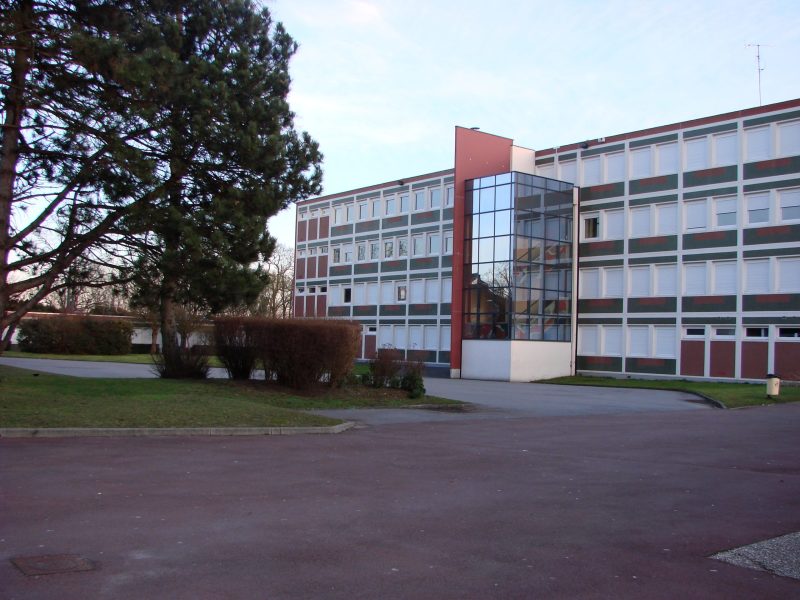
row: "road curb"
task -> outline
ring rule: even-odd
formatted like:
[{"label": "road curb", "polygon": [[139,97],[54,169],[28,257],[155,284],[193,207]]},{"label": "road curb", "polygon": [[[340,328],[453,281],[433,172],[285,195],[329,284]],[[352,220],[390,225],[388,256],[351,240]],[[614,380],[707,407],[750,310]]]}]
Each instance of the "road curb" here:
[{"label": "road curb", "polygon": [[354,427],[354,422],[349,421],[333,426],[309,427],[206,427],[184,428],[0,428],[0,438],[34,438],[87,437],[152,437],[175,436],[258,436],[281,435],[318,434],[338,434]]}]

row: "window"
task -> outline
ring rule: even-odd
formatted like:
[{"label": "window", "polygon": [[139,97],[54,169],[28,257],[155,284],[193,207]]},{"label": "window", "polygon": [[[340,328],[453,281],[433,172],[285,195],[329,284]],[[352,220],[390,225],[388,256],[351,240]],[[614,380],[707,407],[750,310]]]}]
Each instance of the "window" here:
[{"label": "window", "polygon": [[594,239],[598,238],[599,228],[599,217],[595,216],[590,217],[584,217],[583,222],[583,229],[584,239]]},{"label": "window", "polygon": [[655,356],[661,358],[674,358],[676,354],[676,331],[675,327],[664,327],[656,326],[654,327],[655,347]]},{"label": "window", "polygon": [[366,284],[356,284],[354,287],[354,304],[359,305],[366,305]]},{"label": "window", "polygon": [[706,263],[691,263],[684,265],[684,291],[685,295],[689,296],[706,295]]},{"label": "window", "polygon": [[308,213],[306,212],[300,212],[299,215],[299,220],[306,220],[308,217]]},{"label": "window", "polygon": [[707,225],[706,200],[704,200],[689,202],[685,203],[686,217],[686,230],[696,230],[705,229]]},{"label": "window", "polygon": [[687,327],[684,331],[685,337],[705,337],[705,327]]},{"label": "window", "polygon": [[649,236],[651,232],[650,227],[650,207],[647,206],[635,208],[630,210],[631,220],[631,237],[644,237]]},{"label": "window", "polygon": [[670,143],[656,146],[658,163],[657,174],[662,175],[673,174],[678,172],[678,147],[677,143]]},{"label": "window", "polygon": [[716,221],[715,226],[720,227],[735,226],[737,222],[736,216],[737,208],[737,198],[735,197],[715,198],[715,217]]},{"label": "window", "polygon": [[595,325],[579,325],[578,330],[579,354],[591,356],[598,354],[598,327]]},{"label": "window", "polygon": [[418,211],[425,209],[425,191],[423,190],[414,192],[414,210]]},{"label": "window", "polygon": [[395,347],[403,349],[407,348],[406,331],[406,325],[395,325],[394,328],[394,337]]},{"label": "window", "polygon": [[447,187],[445,195],[445,207],[450,207],[454,205],[454,187]]},{"label": "window", "polygon": [[649,177],[652,175],[652,152],[650,147],[647,147],[631,151],[631,179],[637,179]]},{"label": "window", "polygon": [[601,161],[600,156],[582,160],[583,170],[583,186],[589,186],[596,185],[601,183]]},{"label": "window", "polygon": [[385,281],[380,283],[381,304],[392,304],[394,301],[394,283],[390,281],[388,282]]},{"label": "window", "polygon": [[442,302],[446,303],[450,303],[452,299],[452,278],[442,278],[441,283],[442,295],[441,293]]},{"label": "window", "polygon": [[715,159],[714,164],[717,166],[731,165],[738,164],[738,154],[737,133],[727,133],[713,136],[714,142]]},{"label": "window", "polygon": [[423,340],[423,327],[419,325],[414,326],[409,326],[409,345],[410,349],[418,349],[422,348]]},{"label": "window", "polygon": [[407,213],[409,210],[409,198],[408,194],[400,194],[400,213]]},{"label": "window", "polygon": [[368,209],[369,205],[367,203],[363,203],[359,205],[359,217],[358,215],[359,220],[365,220],[369,218],[369,214]]},{"label": "window", "polygon": [[604,268],[604,283],[605,287],[604,292],[604,297],[611,297],[615,298],[623,296],[623,291],[624,287],[623,282],[623,268]]},{"label": "window", "polygon": [[453,231],[444,231],[444,249],[443,254],[447,255],[448,254],[452,254],[453,250]]},{"label": "window", "polygon": [[799,189],[783,190],[779,192],[781,215],[781,220],[793,220],[800,219],[800,187]]},{"label": "window", "polygon": [[407,284],[397,284],[396,295],[397,302],[405,302],[407,298]]},{"label": "window", "polygon": [[384,240],[384,258],[392,258],[394,255],[394,240]]},{"label": "window", "polygon": [[649,326],[628,326],[628,356],[637,357],[645,357],[649,356],[649,348],[650,344],[649,331]]},{"label": "window", "polygon": [[708,168],[708,158],[707,139],[704,137],[685,141],[686,160],[686,171],[692,171],[699,170]]},{"label": "window", "polygon": [[650,269],[649,265],[644,267],[633,267],[629,269],[630,279],[630,296],[635,297],[646,297],[650,296]]},{"label": "window", "polygon": [[344,223],[344,208],[342,207],[337,207],[334,211],[334,223],[338,225]]},{"label": "window", "polygon": [[787,258],[777,258],[777,264],[778,280],[777,291],[783,293],[791,293],[800,292],[800,257],[789,257]]},{"label": "window", "polygon": [[380,245],[378,241],[369,241],[370,255],[370,260],[378,260],[380,257]]},{"label": "window", "polygon": [[577,181],[576,172],[576,161],[565,161],[559,164],[559,168],[560,174],[559,179],[567,182],[574,183]]},{"label": "window", "polygon": [[796,327],[780,327],[778,334],[780,338],[800,338],[800,328]]},{"label": "window", "polygon": [[379,286],[377,282],[367,283],[367,304],[372,305],[377,305],[379,297]]},{"label": "window", "polygon": [[436,350],[438,346],[437,342],[439,337],[437,327],[432,325],[427,325],[429,326],[424,326],[424,349],[429,350]]},{"label": "window", "polygon": [[624,236],[624,214],[623,210],[614,210],[605,212],[606,239],[622,239]]},{"label": "window", "polygon": [[602,354],[605,356],[621,356],[622,352],[622,326],[602,326],[603,336],[603,343]]},{"label": "window", "polygon": [[402,237],[397,239],[397,248],[399,257],[403,257],[408,256],[408,237]]},{"label": "window", "polygon": [[361,262],[366,260],[366,244],[364,243],[359,243],[357,246],[357,261]]},{"label": "window", "polygon": [[745,330],[745,337],[750,338],[764,338],[768,337],[768,327],[746,327]]},{"label": "window", "polygon": [[714,333],[715,337],[735,337],[735,328],[727,327],[714,327]]},{"label": "window", "polygon": [[343,303],[347,304],[351,303],[352,297],[352,288],[350,287],[347,287],[343,288]]},{"label": "window", "polygon": [[766,223],[770,221],[769,212],[769,203],[770,197],[768,193],[746,195],[746,202],[748,214],[748,224],[762,223]]},{"label": "window", "polygon": [[673,203],[665,204],[656,205],[656,233],[659,235],[666,235],[675,234],[677,231],[677,204]]},{"label": "window", "polygon": [[344,262],[348,264],[353,262],[353,246],[350,244],[344,246]]},{"label": "window", "polygon": [[371,214],[372,218],[379,218],[380,216],[381,203],[380,199],[373,199],[371,202]]},{"label": "window", "polygon": [[346,222],[351,224],[354,220],[355,208],[355,206],[351,204],[346,206]]},{"label": "window", "polygon": [[378,338],[378,347],[392,347],[393,344],[392,327],[391,325],[382,325],[379,327]]},{"label": "window", "polygon": [[551,178],[555,178],[555,164],[553,163],[541,165],[536,168],[537,174],[542,177]]},{"label": "window", "polygon": [[714,272],[714,293],[724,295],[732,295],[737,293],[737,263],[732,261],[726,262],[713,262]]},{"label": "window", "polygon": [[772,153],[771,148],[771,131],[769,126],[756,128],[745,130],[746,148],[746,161],[749,162],[765,160],[771,158]]},{"label": "window", "polygon": [[412,254],[415,256],[419,256],[424,255],[425,249],[424,240],[424,236],[420,235],[412,236]]},{"label": "window", "polygon": [[450,342],[451,332],[451,328],[449,325],[440,327],[440,346],[441,350],[445,351],[449,351],[451,346]]},{"label": "window", "polygon": [[800,121],[791,121],[793,122],[781,123],[778,126],[779,150],[779,156],[791,156],[800,155]]},{"label": "window", "polygon": [[308,293],[314,295],[312,294],[316,294],[316,287],[314,286],[312,286],[308,288]]},{"label": "window", "polygon": [[612,154],[606,156],[606,181],[609,182],[625,181],[625,164],[624,153],[620,152]]},{"label": "window", "polygon": [[425,279],[425,303],[438,303],[440,298],[439,295],[440,288],[440,284],[438,279]]},{"label": "window", "polygon": [[333,253],[332,260],[334,264],[337,264],[341,262],[341,251],[340,247],[334,247],[333,249]]},{"label": "window", "polygon": [[430,206],[433,210],[433,208],[439,208],[441,205],[441,188],[435,188],[430,190]]},{"label": "window", "polygon": [[440,235],[437,233],[433,234],[428,234],[428,254],[432,255],[436,255],[440,254],[441,250],[440,239],[441,241]]},{"label": "window", "polygon": [[385,213],[387,216],[395,214],[396,210],[396,199],[394,195],[389,195],[391,196],[386,197],[385,204]]},{"label": "window", "polygon": [[656,279],[656,296],[677,296],[677,266],[670,264],[668,265],[658,265],[655,267]]},{"label": "window", "polygon": [[599,284],[600,278],[598,269],[580,269],[580,298],[595,298],[599,297]]},{"label": "window", "polygon": [[411,300],[412,304],[422,304],[425,300],[425,279],[411,279]]},{"label": "window", "polygon": [[749,294],[768,293],[770,290],[770,282],[769,278],[770,270],[769,260],[744,260],[745,272],[745,292]]}]

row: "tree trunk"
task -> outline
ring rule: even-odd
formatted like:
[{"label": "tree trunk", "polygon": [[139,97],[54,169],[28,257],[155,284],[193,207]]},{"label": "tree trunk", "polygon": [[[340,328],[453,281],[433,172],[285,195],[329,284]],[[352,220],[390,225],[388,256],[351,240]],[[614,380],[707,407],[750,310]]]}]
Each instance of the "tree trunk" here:
[{"label": "tree trunk", "polygon": [[25,107],[24,98],[27,77],[31,67],[31,59],[33,48],[33,0],[20,0],[19,7],[14,13],[15,43],[14,56],[10,76],[11,83],[6,90],[3,103],[3,110],[6,117],[2,127],[2,152],[0,166],[0,318],[2,322],[0,329],[0,355],[4,350],[17,323],[13,321],[6,323],[6,312],[8,308],[9,296],[7,288],[9,274],[8,263],[11,246],[11,213],[19,152],[20,132]]},{"label": "tree trunk", "polygon": [[159,349],[158,342],[158,336],[160,328],[158,324],[151,324],[151,340],[150,355],[158,353]]}]

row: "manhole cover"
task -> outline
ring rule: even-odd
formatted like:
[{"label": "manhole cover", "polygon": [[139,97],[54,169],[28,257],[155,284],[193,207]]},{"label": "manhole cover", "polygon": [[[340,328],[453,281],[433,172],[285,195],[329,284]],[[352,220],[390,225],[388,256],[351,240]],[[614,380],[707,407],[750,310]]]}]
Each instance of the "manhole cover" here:
[{"label": "manhole cover", "polygon": [[800,531],[711,555],[711,558],[742,567],[765,571],[782,576],[794,578],[800,580]]},{"label": "manhole cover", "polygon": [[10,560],[24,574],[30,576],[77,572],[94,570],[96,568],[94,563],[87,559],[77,555],[63,554],[59,555],[47,555],[27,557],[15,557]]}]

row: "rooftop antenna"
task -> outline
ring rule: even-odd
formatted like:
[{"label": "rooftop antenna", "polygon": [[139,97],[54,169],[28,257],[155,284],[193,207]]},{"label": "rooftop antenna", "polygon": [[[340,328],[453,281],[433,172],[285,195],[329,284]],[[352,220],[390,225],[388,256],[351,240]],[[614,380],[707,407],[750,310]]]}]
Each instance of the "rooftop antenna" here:
[{"label": "rooftop antenna", "polygon": [[746,47],[756,47],[757,69],[758,79],[759,101],[759,106],[762,106],[761,79],[761,72],[765,69],[761,67],[760,55],[760,51],[761,47],[766,47],[769,45],[755,43],[757,44],[746,44]]}]

